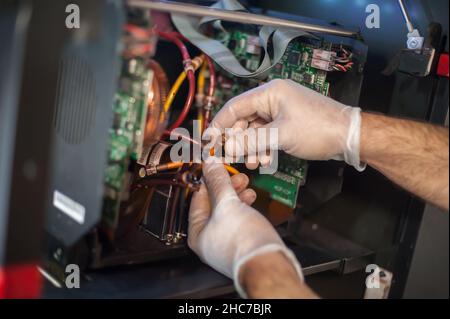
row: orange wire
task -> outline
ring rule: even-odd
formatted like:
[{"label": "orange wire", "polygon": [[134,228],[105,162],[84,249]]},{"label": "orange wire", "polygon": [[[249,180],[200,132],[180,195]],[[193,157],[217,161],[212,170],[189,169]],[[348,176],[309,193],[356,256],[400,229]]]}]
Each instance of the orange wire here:
[{"label": "orange wire", "polygon": [[[171,163],[162,164],[157,167],[157,170],[160,171],[175,169],[179,168],[185,164],[182,162],[169,162]],[[228,172],[232,175],[236,175],[240,173],[238,170],[231,166],[227,164],[224,164],[225,167]],[[193,163],[188,163],[191,164]]]}]

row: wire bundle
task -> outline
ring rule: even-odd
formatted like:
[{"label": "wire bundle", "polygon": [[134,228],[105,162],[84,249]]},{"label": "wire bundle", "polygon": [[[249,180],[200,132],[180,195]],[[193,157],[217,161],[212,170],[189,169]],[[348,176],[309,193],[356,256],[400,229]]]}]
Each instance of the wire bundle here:
[{"label": "wire bundle", "polygon": [[[200,122],[200,136],[209,123],[212,108],[214,104],[214,98],[217,80],[213,61],[207,56],[203,54],[192,59],[186,46],[182,41],[187,41],[179,32],[167,32],[156,30],[151,31],[135,25],[127,24],[124,29],[136,38],[141,39],[149,38],[153,33],[161,38],[171,42],[176,45],[180,52],[184,68],[184,71],[180,74],[168,93],[163,106],[164,115],[168,113],[179,90],[187,77],[189,88],[188,93],[182,110],[179,116],[163,134],[167,136],[169,135],[184,122],[195,99],[197,98],[198,114],[198,119]],[[191,165],[194,163],[169,162],[164,164],[158,165],[158,172],[170,171],[181,168],[184,164]],[[207,69],[209,73],[209,84],[207,93],[205,96],[205,83]],[[230,174],[237,174],[240,172],[228,165],[224,165]],[[183,135],[177,134],[181,138],[195,144],[199,143]],[[148,53],[150,46],[143,47],[139,46],[139,52],[143,52]],[[197,96],[196,93],[196,86],[195,73],[201,66],[197,81]],[[159,178],[153,181],[160,182]],[[167,183],[173,183],[173,180]]]},{"label": "wire bundle", "polygon": [[353,55],[353,53],[352,53],[341,46],[341,53],[343,54],[335,58],[335,65],[333,65],[333,69],[336,71],[343,72],[347,72],[352,69],[352,68],[354,64],[352,61]]}]

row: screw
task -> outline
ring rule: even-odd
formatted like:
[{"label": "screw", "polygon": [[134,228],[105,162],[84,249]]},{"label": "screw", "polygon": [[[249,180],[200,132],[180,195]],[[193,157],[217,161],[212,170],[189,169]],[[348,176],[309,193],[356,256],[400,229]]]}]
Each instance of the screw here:
[{"label": "screw", "polygon": [[139,176],[140,178],[144,178],[146,175],[146,169],[143,167],[142,166],[139,170]]},{"label": "screw", "polygon": [[411,47],[416,48],[418,45],[418,41],[416,40],[412,40],[410,43]]}]

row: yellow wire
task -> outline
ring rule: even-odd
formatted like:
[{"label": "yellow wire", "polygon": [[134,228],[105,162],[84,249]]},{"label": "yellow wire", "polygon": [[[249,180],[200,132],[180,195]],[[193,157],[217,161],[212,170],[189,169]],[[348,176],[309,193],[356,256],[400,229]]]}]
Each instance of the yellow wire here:
[{"label": "yellow wire", "polygon": [[[172,87],[167,97],[167,99],[164,105],[164,112],[168,112],[178,91],[186,78],[186,73],[183,71],[179,76]],[[206,61],[202,61],[201,65],[201,69],[197,78],[197,92],[204,94],[205,82],[205,73],[207,69],[207,65]],[[236,175],[240,173],[238,170],[229,165],[225,164],[224,165],[227,171],[232,175]],[[180,162],[174,162],[172,163],[168,163],[169,169],[173,169],[181,167],[184,164]],[[198,114],[198,119],[200,122],[200,135],[203,130],[203,121],[204,121],[202,112],[200,111]],[[199,65],[198,64],[194,64],[195,69],[197,69]],[[213,156],[213,148],[211,151]]]},{"label": "yellow wire", "polygon": [[204,94],[205,82],[205,74],[207,69],[207,65],[206,60],[204,63],[203,61],[197,80],[197,92],[201,94]]},{"label": "yellow wire", "polygon": [[226,164],[224,164],[225,167],[228,172],[232,175],[236,175],[240,173],[238,170],[231,166]]},{"label": "yellow wire", "polygon": [[[197,78],[197,95],[199,95],[204,96],[205,92],[205,75],[208,65],[206,61],[204,61],[200,69],[199,74]],[[202,135],[204,128],[204,123],[203,112],[201,107],[198,108],[198,113],[197,118],[199,125],[199,136],[203,136]]]},{"label": "yellow wire", "polygon": [[[165,164],[167,165],[167,169],[175,169],[180,167],[184,165],[184,163],[182,162],[173,162]],[[227,164],[224,164],[225,167],[229,174],[230,173],[232,175],[236,175],[240,173],[238,170],[231,166]]]},{"label": "yellow wire", "polygon": [[[168,95],[163,107],[164,112],[167,113],[169,110],[173,102],[176,95],[186,78],[186,72],[182,71],[173,85],[171,89],[168,94]],[[197,57],[196,57],[191,61],[193,66],[196,71],[204,61],[204,57],[205,56],[201,55]]]},{"label": "yellow wire", "polygon": [[168,112],[178,91],[186,78],[186,73],[183,71],[179,76],[170,90],[164,105],[163,108],[164,112]]}]

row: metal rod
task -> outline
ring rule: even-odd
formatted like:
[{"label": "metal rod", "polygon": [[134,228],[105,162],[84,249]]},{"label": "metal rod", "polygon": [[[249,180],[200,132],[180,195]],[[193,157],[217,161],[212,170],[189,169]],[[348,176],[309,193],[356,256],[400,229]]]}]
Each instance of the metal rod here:
[{"label": "metal rod", "polygon": [[167,2],[165,1],[153,2],[141,0],[130,0],[126,3],[130,6],[145,9],[195,16],[202,17],[211,17],[233,22],[260,25],[298,29],[305,31],[323,33],[351,37],[357,36],[357,32],[347,30],[338,28],[317,25],[289,20],[265,16],[246,12],[222,10],[198,5],[177,3],[178,2]]},{"label": "metal rod", "polygon": [[404,0],[398,0],[398,2],[400,6],[403,16],[406,22],[407,27],[409,32],[410,33],[414,32],[414,27],[411,21],[411,19],[403,1]]}]

